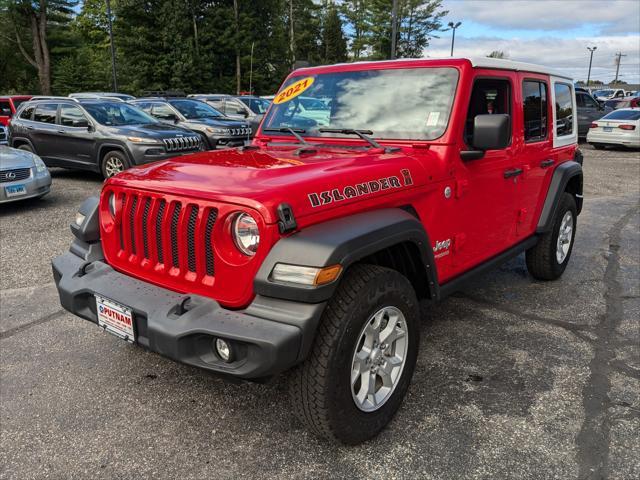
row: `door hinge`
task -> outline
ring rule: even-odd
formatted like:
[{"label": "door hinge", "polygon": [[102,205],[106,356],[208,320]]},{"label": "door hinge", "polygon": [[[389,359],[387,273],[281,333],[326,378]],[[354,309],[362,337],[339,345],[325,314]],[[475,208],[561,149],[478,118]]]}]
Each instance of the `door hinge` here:
[{"label": "door hinge", "polygon": [[467,190],[469,184],[468,180],[457,180],[455,186],[455,198],[461,198],[466,190]]},{"label": "door hinge", "polygon": [[517,221],[519,223],[525,222],[524,221],[527,215],[527,210],[526,208],[522,208],[518,210],[518,214]]}]

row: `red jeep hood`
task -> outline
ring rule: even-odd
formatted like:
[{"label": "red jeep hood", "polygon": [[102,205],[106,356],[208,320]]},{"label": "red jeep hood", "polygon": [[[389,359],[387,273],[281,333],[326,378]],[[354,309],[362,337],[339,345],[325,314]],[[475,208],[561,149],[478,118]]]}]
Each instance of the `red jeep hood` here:
[{"label": "red jeep hood", "polygon": [[154,191],[246,206],[260,211],[267,223],[277,222],[276,208],[282,202],[290,203],[297,219],[309,214],[314,210],[313,200],[318,200],[322,205],[322,192],[337,190],[340,203],[357,201],[360,195],[350,198],[344,197],[345,188],[368,182],[380,182],[384,179],[388,179],[378,191],[366,195],[385,195],[401,188],[409,188],[425,182],[425,173],[421,164],[414,158],[400,151],[392,153],[375,153],[365,150],[338,148],[320,148],[314,153],[295,154],[297,148],[280,147],[256,150],[225,150],[188,155],[128,170],[111,179],[106,183],[130,188]]}]

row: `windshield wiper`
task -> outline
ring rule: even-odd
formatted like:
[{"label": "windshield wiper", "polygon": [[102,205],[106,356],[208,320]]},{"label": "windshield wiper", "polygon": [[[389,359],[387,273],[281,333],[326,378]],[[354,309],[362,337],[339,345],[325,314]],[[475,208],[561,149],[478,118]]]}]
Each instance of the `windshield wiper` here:
[{"label": "windshield wiper", "polygon": [[347,135],[356,135],[367,142],[373,147],[382,149],[383,147],[368,135],[372,135],[374,133],[370,130],[345,129],[329,128],[321,128],[318,130],[322,133],[339,133]]},{"label": "windshield wiper", "polygon": [[306,145],[310,145],[299,133],[306,133],[306,129],[296,129],[289,127],[281,127],[279,128],[269,128],[262,130],[265,132],[270,132],[289,133],[297,139],[299,143]]}]

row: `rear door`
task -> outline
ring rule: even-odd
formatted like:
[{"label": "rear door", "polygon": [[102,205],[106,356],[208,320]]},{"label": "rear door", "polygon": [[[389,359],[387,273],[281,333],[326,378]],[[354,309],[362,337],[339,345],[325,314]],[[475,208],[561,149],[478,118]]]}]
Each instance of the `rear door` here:
[{"label": "rear door", "polygon": [[52,160],[60,159],[60,152],[58,146],[58,131],[59,127],[56,123],[58,103],[40,103],[35,106],[33,117],[33,122],[29,122],[27,129],[32,143],[37,154],[45,159]]},{"label": "rear door", "polygon": [[578,116],[578,133],[580,137],[586,136],[589,130],[590,124],[594,121],[599,119],[604,113],[603,107],[589,95],[583,92],[576,92],[576,100]]},{"label": "rear door", "polygon": [[552,115],[550,99],[550,84],[547,76],[535,74],[523,73],[519,74],[520,82],[518,109],[522,112],[521,116],[522,120],[517,129],[519,144],[517,159],[517,167],[523,171],[517,183],[517,200],[518,206],[516,218],[516,238],[521,240],[531,235],[535,229],[541,206],[539,200],[541,192],[547,190],[556,160],[553,154],[553,150],[551,130],[551,119]]}]

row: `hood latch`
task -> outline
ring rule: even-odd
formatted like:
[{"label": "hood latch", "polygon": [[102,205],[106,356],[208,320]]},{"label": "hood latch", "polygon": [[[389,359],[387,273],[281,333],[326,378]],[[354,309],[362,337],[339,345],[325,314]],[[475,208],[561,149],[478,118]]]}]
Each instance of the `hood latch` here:
[{"label": "hood latch", "polygon": [[292,208],[289,204],[285,203],[278,204],[277,210],[279,233],[284,234],[293,231],[297,229],[297,224],[294,217]]}]

